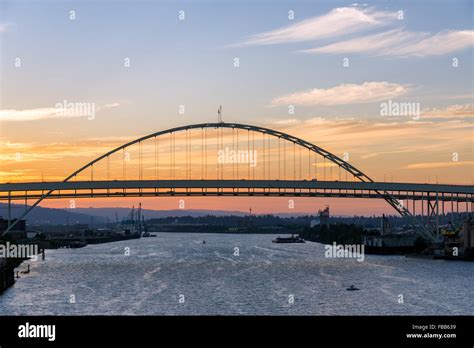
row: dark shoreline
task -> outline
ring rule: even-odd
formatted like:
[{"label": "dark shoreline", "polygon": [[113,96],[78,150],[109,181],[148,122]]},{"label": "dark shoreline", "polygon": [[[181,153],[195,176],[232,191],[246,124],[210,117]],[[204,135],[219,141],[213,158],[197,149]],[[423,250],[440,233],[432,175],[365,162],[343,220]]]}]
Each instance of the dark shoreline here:
[{"label": "dark shoreline", "polygon": [[19,267],[27,259],[21,258],[6,258],[4,262],[0,266],[0,296],[7,289],[15,284],[15,276],[14,272],[15,268]]}]

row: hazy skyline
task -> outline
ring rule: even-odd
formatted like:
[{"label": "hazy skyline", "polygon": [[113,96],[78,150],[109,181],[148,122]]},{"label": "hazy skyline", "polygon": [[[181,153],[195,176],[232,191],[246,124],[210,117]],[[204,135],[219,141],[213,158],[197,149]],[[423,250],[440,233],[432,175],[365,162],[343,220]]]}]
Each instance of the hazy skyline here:
[{"label": "hazy skyline", "polygon": [[[61,180],[77,168],[116,146],[146,134],[180,125],[217,121],[217,106],[222,105],[224,121],[261,125],[301,137],[339,156],[348,152],[350,162],[375,180],[461,184],[473,184],[473,44],[472,1],[448,2],[378,1],[356,5],[348,1],[296,2],[245,1],[119,2],[64,2],[2,1],[0,15],[1,72],[0,115],[0,178],[1,182]],[[263,202],[258,199],[187,198],[190,209],[210,208],[246,211],[250,205],[257,212],[285,211],[285,203],[277,198]],[[313,211],[329,203],[340,214],[392,211],[383,202],[309,199],[298,198],[296,211]],[[81,115],[63,116],[55,106],[65,101],[94,103],[94,118]],[[420,115],[382,115],[382,105],[388,102],[417,104]],[[78,206],[129,206],[137,199],[78,200]],[[176,209],[176,198],[142,199],[148,208]],[[65,201],[47,201],[44,206],[66,207]],[[184,105],[184,115],[178,112]]]}]

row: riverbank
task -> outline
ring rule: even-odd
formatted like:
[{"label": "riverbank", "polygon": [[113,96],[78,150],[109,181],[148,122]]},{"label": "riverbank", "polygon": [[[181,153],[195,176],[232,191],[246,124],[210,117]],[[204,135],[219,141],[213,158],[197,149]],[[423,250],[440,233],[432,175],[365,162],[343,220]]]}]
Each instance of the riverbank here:
[{"label": "riverbank", "polygon": [[14,269],[21,265],[22,262],[26,260],[22,258],[0,258],[0,294],[2,294],[5,290],[14,285],[15,282]]},{"label": "riverbank", "polygon": [[[41,253],[44,260],[44,248],[38,243],[33,243],[30,241],[12,241],[8,238],[0,239],[0,295],[7,289],[15,284],[15,269],[21,265],[25,261],[31,259],[37,259]],[[25,273],[29,273],[29,270]]]},{"label": "riverbank", "polygon": [[86,246],[92,244],[98,244],[114,242],[133,239],[137,239],[141,238],[140,234],[121,235],[117,234],[109,234],[111,235],[99,236],[86,236],[82,235],[63,237],[58,237],[42,240],[37,241],[41,248],[46,249],[73,248],[78,248]]}]

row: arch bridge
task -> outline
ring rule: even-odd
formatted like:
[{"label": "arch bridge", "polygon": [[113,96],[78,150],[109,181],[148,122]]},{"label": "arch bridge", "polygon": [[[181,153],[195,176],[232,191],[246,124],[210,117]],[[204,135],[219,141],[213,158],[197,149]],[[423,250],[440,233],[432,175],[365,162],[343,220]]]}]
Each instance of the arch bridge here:
[{"label": "arch bridge", "polygon": [[[383,199],[399,214],[412,224],[419,234],[432,241],[439,241],[439,226],[445,222],[446,213],[471,212],[474,202],[474,188],[470,185],[450,185],[376,182],[349,162],[318,146],[302,139],[277,130],[245,124],[220,122],[188,125],[160,131],[141,137],[110,150],[76,170],[61,182],[0,183],[0,201],[7,201],[9,208],[9,225],[3,234],[9,231],[44,199],[67,198],[139,197],[162,196],[242,196],[329,197]],[[10,205],[12,201],[25,201],[25,210],[18,219],[10,221]],[[29,207],[27,201],[34,201]]]}]

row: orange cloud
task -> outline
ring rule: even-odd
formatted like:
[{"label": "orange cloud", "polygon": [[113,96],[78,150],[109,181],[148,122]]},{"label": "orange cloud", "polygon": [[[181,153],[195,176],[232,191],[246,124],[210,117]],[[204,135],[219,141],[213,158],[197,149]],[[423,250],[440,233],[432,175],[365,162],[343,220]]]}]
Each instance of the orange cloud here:
[{"label": "orange cloud", "polygon": [[451,161],[453,162],[441,162],[421,163],[417,163],[406,166],[407,169],[427,169],[440,168],[455,167],[472,166],[474,163],[474,161],[455,161],[457,162]]},{"label": "orange cloud", "polygon": [[325,89],[321,89],[317,88],[309,90],[294,93],[274,98],[271,102],[271,106],[292,105],[342,105],[367,103],[385,100],[397,97],[405,94],[410,90],[409,86],[382,81],[380,82],[365,82],[362,84],[343,84],[333,87]]}]

